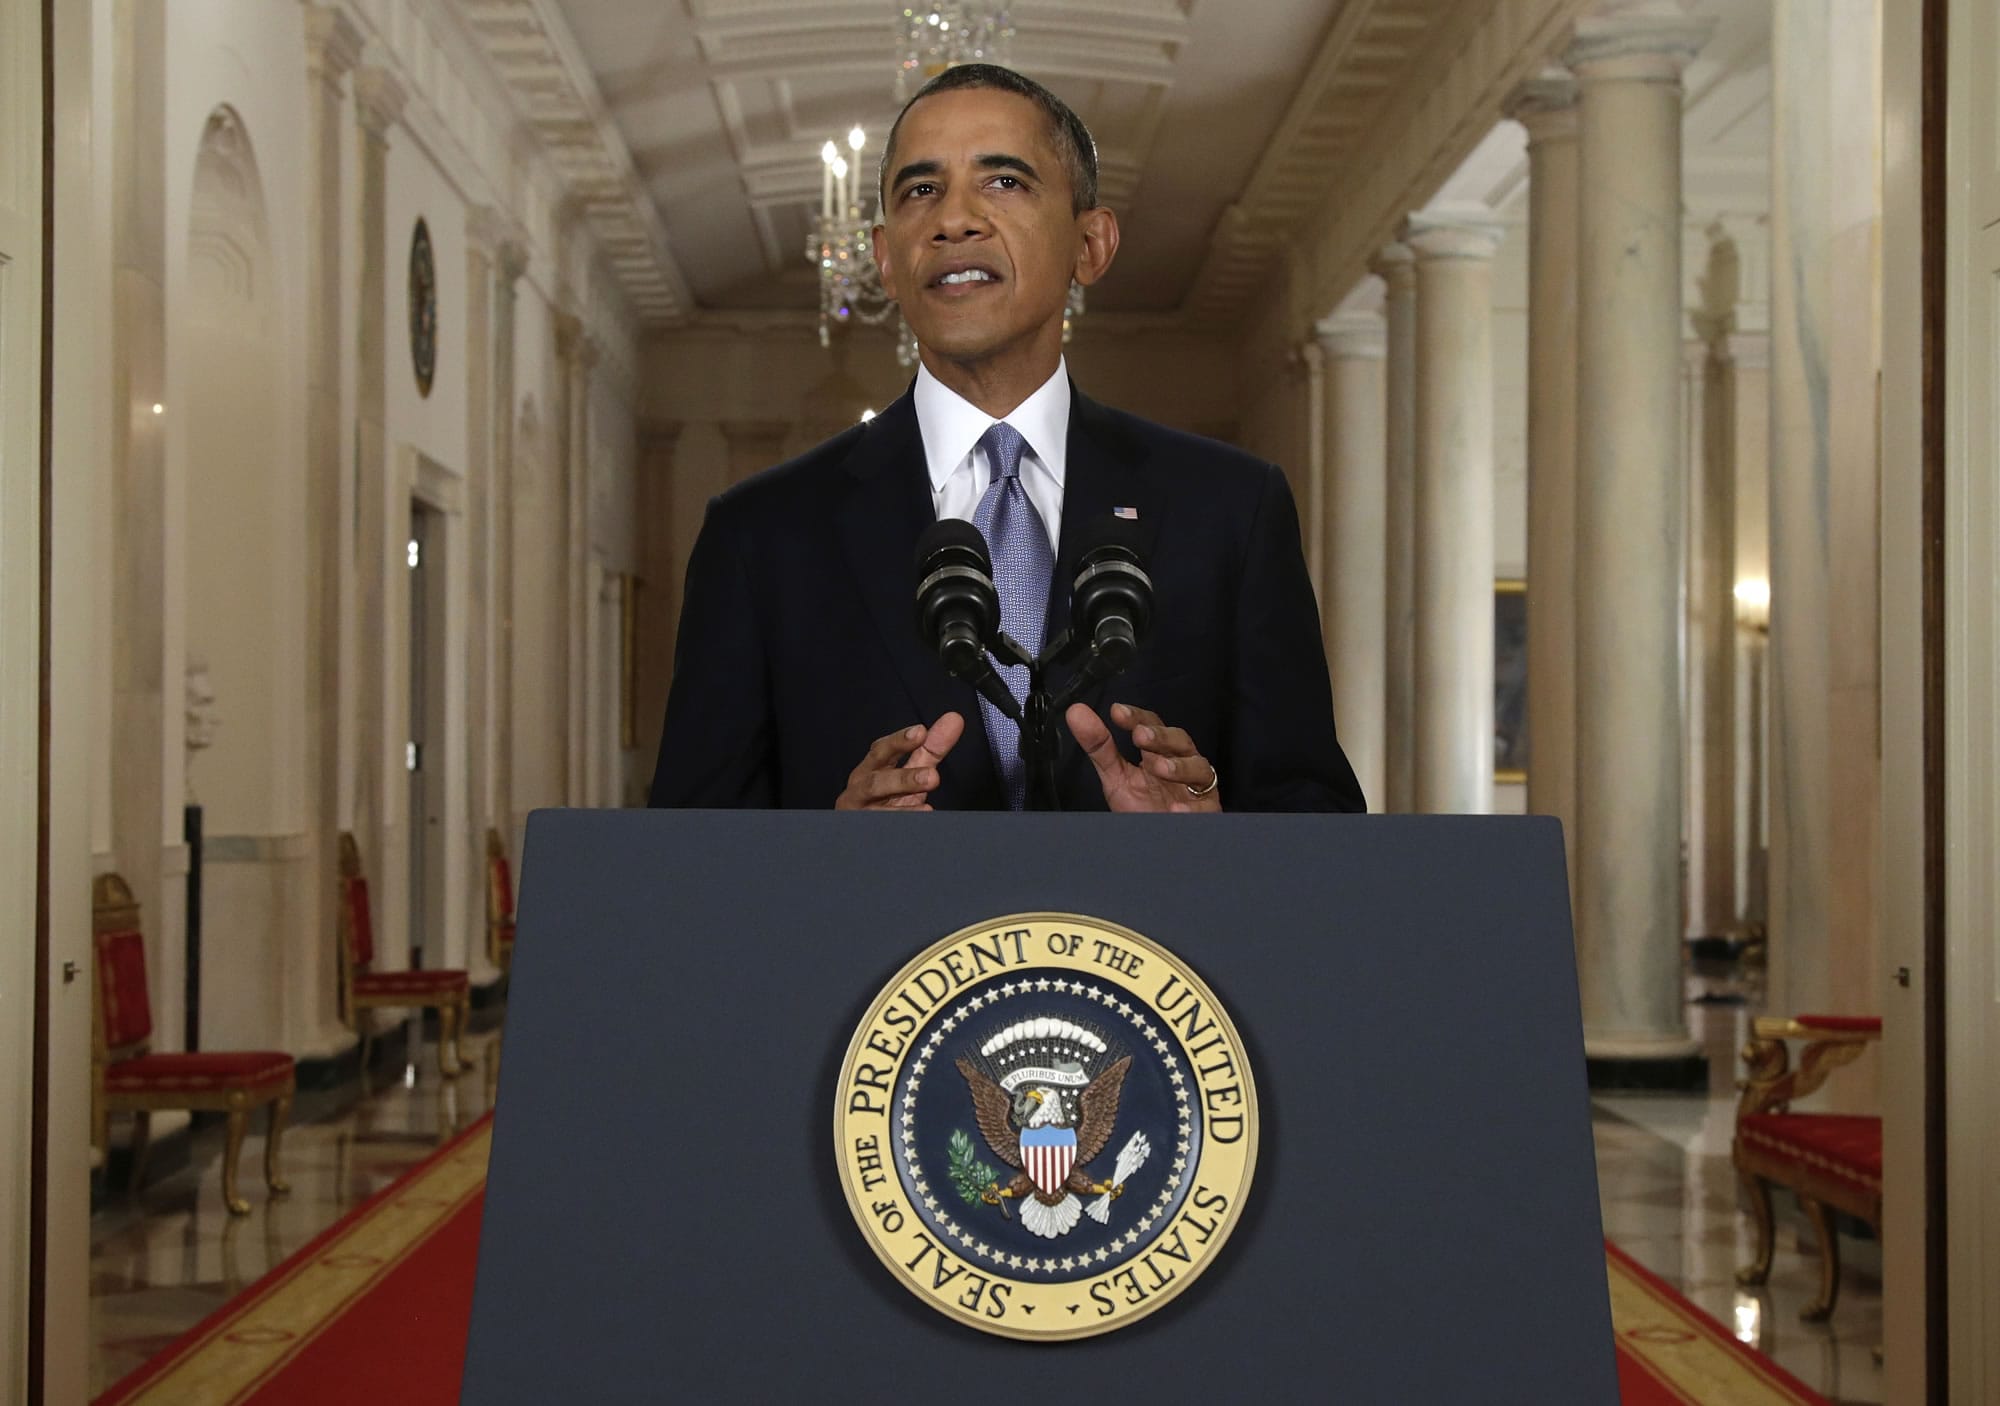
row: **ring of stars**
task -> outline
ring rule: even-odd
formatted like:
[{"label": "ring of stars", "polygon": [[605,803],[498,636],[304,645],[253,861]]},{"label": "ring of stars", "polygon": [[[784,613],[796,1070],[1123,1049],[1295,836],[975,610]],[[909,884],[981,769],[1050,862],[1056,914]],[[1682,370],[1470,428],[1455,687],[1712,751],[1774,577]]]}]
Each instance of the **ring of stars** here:
[{"label": "ring of stars", "polygon": [[[1072,981],[1044,978],[1005,983],[996,990],[967,997],[933,1029],[910,1065],[901,1106],[898,1157],[916,1197],[945,1237],[954,1242],[961,1256],[982,1260],[997,1268],[1032,1274],[1053,1274],[1108,1261],[1112,1255],[1137,1246],[1169,1212],[1183,1183],[1192,1136],[1189,1093],[1183,1072],[1162,1029],[1119,995],[1081,979]],[[943,1046],[946,1034],[969,1022],[976,1011],[1018,994],[1050,991],[1081,996],[1128,1020],[1161,1057],[1178,1106],[1177,1151],[1163,1190],[1122,1233],[1092,1251],[1056,1258],[1025,1257],[996,1250],[942,1211],[938,1197],[931,1191],[917,1157],[915,1108],[923,1074]]]}]

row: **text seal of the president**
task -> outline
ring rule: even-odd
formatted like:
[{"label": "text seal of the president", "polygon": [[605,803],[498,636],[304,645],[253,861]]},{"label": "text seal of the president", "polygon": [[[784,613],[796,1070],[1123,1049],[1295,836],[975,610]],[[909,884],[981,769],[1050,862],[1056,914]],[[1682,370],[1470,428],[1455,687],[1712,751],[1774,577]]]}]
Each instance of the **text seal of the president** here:
[{"label": "text seal of the president", "polygon": [[836,1150],[847,1200],[864,1235],[895,1278],[934,1309],[972,1328],[1033,1341],[1083,1337],[1123,1327],[1166,1304],[1210,1266],[1241,1216],[1254,1169],[1259,1129],[1255,1089],[1242,1044],[1222,1005],[1191,968],[1156,942],[1103,919],[1034,912],[965,927],[917,956],[882,989],[855,1034],[841,1070],[835,1118]]}]

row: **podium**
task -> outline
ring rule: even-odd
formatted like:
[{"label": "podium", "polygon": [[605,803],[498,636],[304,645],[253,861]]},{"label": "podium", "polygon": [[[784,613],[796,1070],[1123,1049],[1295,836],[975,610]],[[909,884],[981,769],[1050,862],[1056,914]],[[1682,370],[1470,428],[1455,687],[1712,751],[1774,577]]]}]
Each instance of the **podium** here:
[{"label": "podium", "polygon": [[[1043,1391],[1088,1402],[1615,1403],[1617,1387],[1561,837],[1553,820],[1503,817],[887,815],[781,812],[538,812],[529,823],[506,1040],[462,1400],[468,1403],[982,1401]],[[1205,980],[1233,1019],[1254,1073],[1261,1129],[1254,1178],[1233,1235],[1198,1279],[1156,1313],[1107,1335],[1060,1343],[1022,1343],[965,1328],[920,1303],[872,1251],[842,1194],[832,1137],[839,1071],[858,1023],[885,983],[917,953],[960,928],[1025,911],[1079,914],[1131,928],[1169,949]]]}]

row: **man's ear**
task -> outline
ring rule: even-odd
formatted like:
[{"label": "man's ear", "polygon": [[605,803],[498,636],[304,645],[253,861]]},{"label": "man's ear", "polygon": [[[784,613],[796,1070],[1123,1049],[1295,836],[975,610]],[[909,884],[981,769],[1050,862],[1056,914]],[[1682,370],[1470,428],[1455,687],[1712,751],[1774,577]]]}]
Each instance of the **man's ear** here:
[{"label": "man's ear", "polygon": [[1087,288],[1101,279],[1112,264],[1120,242],[1120,231],[1115,213],[1107,207],[1100,206],[1081,212],[1076,218],[1083,241],[1073,272],[1074,279]]},{"label": "man's ear", "polygon": [[871,228],[871,249],[885,294],[893,301],[897,299],[894,284],[894,274],[886,254],[884,237],[885,227],[878,223]]}]

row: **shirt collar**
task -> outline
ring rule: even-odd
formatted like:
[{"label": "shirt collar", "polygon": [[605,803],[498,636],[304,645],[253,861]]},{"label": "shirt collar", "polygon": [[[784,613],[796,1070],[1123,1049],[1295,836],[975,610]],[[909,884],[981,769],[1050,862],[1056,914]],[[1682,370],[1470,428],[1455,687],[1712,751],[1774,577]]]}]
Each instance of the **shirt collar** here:
[{"label": "shirt collar", "polygon": [[[932,490],[939,493],[988,429],[998,421],[944,385],[920,362],[914,389],[914,399]],[[1022,435],[1029,449],[1059,486],[1064,485],[1067,441],[1072,392],[1066,372],[1066,358],[1061,358],[1053,376],[1003,419]]]}]

